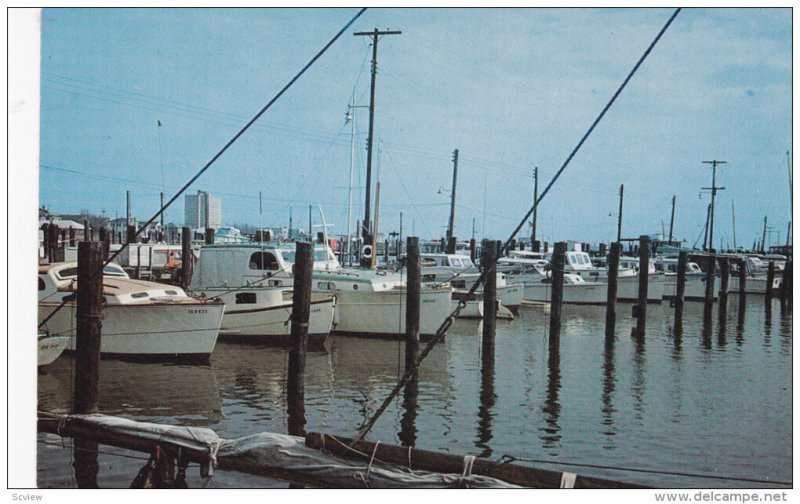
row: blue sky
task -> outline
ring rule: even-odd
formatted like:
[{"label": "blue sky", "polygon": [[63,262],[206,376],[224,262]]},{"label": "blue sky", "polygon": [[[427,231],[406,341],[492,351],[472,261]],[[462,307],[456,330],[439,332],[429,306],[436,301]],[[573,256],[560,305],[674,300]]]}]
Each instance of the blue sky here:
[{"label": "blue sky", "polygon": [[[532,168],[540,167],[540,189],[548,182],[673,11],[669,9],[371,9],[188,191],[207,190],[221,197],[226,224],[259,223],[258,190],[264,194],[263,225],[287,225],[290,206],[300,226],[307,222],[308,204],[321,205],[336,234],[346,229],[351,126],[345,124],[345,111],[354,91],[358,105],[369,104],[369,40],[352,32],[391,28],[404,33],[382,38],[379,44],[375,137],[383,140],[380,158],[373,159],[381,181],[381,231],[397,230],[402,211],[405,231],[427,238],[444,235],[448,212],[450,187],[453,149],[460,150],[456,236],[470,238],[474,217],[477,237],[506,238],[532,203]],[[231,138],[357,11],[353,9],[133,9],[46,9],[42,20],[40,203],[65,214],[82,210],[124,216],[126,188],[132,191],[134,215],[145,220],[157,210],[160,190],[171,196]],[[700,237],[710,196],[699,189],[711,185],[711,170],[702,160],[725,160],[716,177],[725,190],[718,194],[714,241],[732,245],[731,201],[735,202],[737,244],[750,246],[760,235],[765,215],[783,242],[790,217],[787,158],[791,145],[791,9],[684,9],[539,208],[539,233],[550,241],[568,239],[597,242],[615,237],[619,184],[625,184],[624,236],[668,231],[671,197],[677,195],[675,235],[691,244]],[[364,180],[368,113],[357,109],[356,183]],[[168,220],[183,223],[183,197],[166,212]],[[363,215],[363,191],[356,190],[353,223]]]}]

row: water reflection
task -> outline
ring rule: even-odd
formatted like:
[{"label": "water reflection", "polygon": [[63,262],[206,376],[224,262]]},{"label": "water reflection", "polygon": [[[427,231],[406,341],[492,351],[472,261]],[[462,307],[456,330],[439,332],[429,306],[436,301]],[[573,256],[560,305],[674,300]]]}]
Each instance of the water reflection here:
[{"label": "water reflection", "polygon": [[481,363],[481,371],[480,402],[478,414],[478,436],[475,445],[482,450],[479,456],[485,458],[491,457],[492,453],[492,449],[489,444],[493,437],[492,430],[492,422],[494,415],[493,411],[497,398],[494,385],[495,377],[495,352],[494,341],[485,339],[482,344]]},{"label": "water reflection", "polygon": [[705,352],[712,350],[712,344],[713,308],[708,304],[706,304],[703,311],[703,318],[701,336],[702,334],[702,347]]},{"label": "water reflection", "polygon": [[736,343],[737,347],[741,349],[744,343],[745,322],[746,304],[746,294],[739,294],[738,297],[737,322],[736,331]]},{"label": "water reflection", "polygon": [[[545,399],[542,411],[545,415],[544,420],[545,424],[538,429],[542,432],[540,438],[544,449],[553,449],[559,446],[561,438],[560,414],[561,408],[559,401],[559,394],[561,386],[560,355],[559,343],[551,343],[549,348],[548,363],[548,379]],[[555,450],[550,454],[557,455]]]},{"label": "water reflection", "polygon": [[634,417],[638,420],[644,419],[644,405],[646,358],[645,349],[645,338],[633,338],[634,346],[632,380],[632,390],[634,413]]},{"label": "water reflection", "polygon": [[418,389],[418,372],[414,371],[409,381],[405,386],[403,400],[403,415],[401,419],[401,429],[398,435],[402,446],[414,447],[416,444],[416,438],[417,430],[416,426]]},{"label": "water reflection", "polygon": [[772,320],[772,300],[766,297],[764,307],[765,312],[764,321],[764,347],[771,347]]},{"label": "water reflection", "polygon": [[[222,404],[215,372],[211,366],[201,365],[148,364],[103,359],[100,364],[98,390],[98,412],[109,415],[125,416],[145,421],[166,417],[175,418],[180,425],[205,426],[219,422],[222,417]],[[75,359],[71,356],[63,356],[45,369],[39,377],[38,410],[56,413],[66,413],[71,411]]]},{"label": "water reflection", "polygon": [[720,295],[718,311],[718,321],[717,344],[719,348],[724,350],[727,344],[726,334],[727,322],[727,312],[728,298],[727,293],[723,295]]},{"label": "water reflection", "polygon": [[613,401],[616,387],[615,368],[615,338],[613,336],[605,338],[603,369],[603,389],[601,398],[602,402],[602,423],[604,427],[602,433],[606,438],[607,443],[604,445],[604,449],[615,449],[612,439],[616,434],[614,420],[614,414],[616,411]]}]

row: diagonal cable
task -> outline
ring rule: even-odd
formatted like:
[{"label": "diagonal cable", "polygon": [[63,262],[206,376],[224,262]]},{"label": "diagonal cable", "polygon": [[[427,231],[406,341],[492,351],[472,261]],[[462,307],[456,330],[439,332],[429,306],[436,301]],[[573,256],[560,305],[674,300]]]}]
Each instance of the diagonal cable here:
[{"label": "diagonal cable", "polygon": [[[479,285],[484,282],[487,274],[504,254],[511,242],[526,223],[540,202],[557,180],[620,94],[674,20],[682,8],[677,8],[637,62],[631,71],[565,161],[540,195],[496,255],[491,263],[486,266],[480,276],[470,288],[467,298],[472,296],[476,291]],[[356,440],[362,440],[385,411],[390,403],[408,382],[411,377],[417,370],[420,364],[430,352],[443,338],[457,316],[466,305],[466,301],[460,300],[457,306],[441,324],[434,337],[421,352],[413,367],[405,372],[402,378],[372,416],[359,430]]]}]

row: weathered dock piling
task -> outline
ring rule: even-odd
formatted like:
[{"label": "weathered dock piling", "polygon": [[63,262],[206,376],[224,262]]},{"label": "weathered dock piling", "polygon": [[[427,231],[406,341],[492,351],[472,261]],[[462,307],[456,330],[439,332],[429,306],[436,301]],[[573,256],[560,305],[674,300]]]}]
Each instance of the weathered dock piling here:
[{"label": "weathered dock piling", "polygon": [[418,237],[407,237],[407,270],[406,315],[405,366],[406,372],[415,367],[419,352],[420,297],[421,293],[421,260]]},{"label": "weathered dock piling", "polygon": [[720,290],[719,294],[720,302],[726,302],[729,289],[730,265],[730,261],[726,258],[719,258],[720,274]]},{"label": "weathered dock piling", "polygon": [[69,245],[71,246],[75,246],[75,230],[71,225],[69,228]]},{"label": "weathered dock piling", "polygon": [[688,254],[686,251],[680,251],[678,260],[675,296],[673,301],[675,309],[674,330],[676,339],[680,337],[682,333],[682,323],[684,307],[684,299],[686,280],[686,273]]},{"label": "weathered dock piling", "polygon": [[563,296],[563,282],[567,243],[565,242],[556,242],[554,248],[551,264],[551,273],[552,289],[551,294],[550,317],[549,343],[551,348],[558,347],[560,342],[562,304]]},{"label": "weathered dock piling", "polygon": [[477,259],[477,244],[476,240],[474,238],[470,239],[470,258],[472,263],[475,264]]},{"label": "weathered dock piling", "polygon": [[108,258],[109,254],[110,246],[110,233],[108,227],[102,226],[99,231],[99,238],[102,245],[102,255],[104,262]]},{"label": "weathered dock piling", "polygon": [[[616,303],[618,288],[618,283],[619,261],[621,249],[621,243],[615,242],[611,244],[610,252],[608,256],[608,285],[606,314],[605,333],[606,339],[613,339],[615,335],[616,313]],[[604,251],[604,245],[601,243],[601,255]]]},{"label": "weathered dock piling", "polygon": [[639,239],[639,272],[638,301],[636,307],[636,320],[635,337],[644,339],[646,327],[647,297],[648,293],[649,265],[649,237],[645,235],[641,235]]},{"label": "weathered dock piling", "polygon": [[716,271],[716,266],[717,260],[713,251],[707,257],[706,275],[705,296],[704,301],[706,310],[708,310],[713,303],[714,299],[714,295]]},{"label": "weathered dock piling", "polygon": [[744,257],[739,260],[739,294],[740,298],[744,297],[746,294],[747,267],[747,259]]},{"label": "weathered dock piling", "polygon": [[133,243],[137,240],[136,233],[136,226],[134,225],[128,225],[126,229],[127,234],[126,237],[126,243]]},{"label": "weathered dock piling", "polygon": [[[100,357],[101,350],[103,261],[101,243],[84,241],[78,245],[78,283],[76,299],[76,346],[73,407],[74,413],[85,414],[97,412]],[[97,460],[97,443],[77,437],[74,444],[74,460],[73,465],[79,488],[96,488],[99,466]]]},{"label": "weathered dock piling", "polygon": [[791,304],[792,292],[792,261],[790,258],[785,264],[782,276],[780,291],[780,298],[782,304]]},{"label": "weathered dock piling", "polygon": [[54,224],[50,224],[47,230],[48,240],[48,249],[47,253],[49,262],[52,263],[56,261],[56,252],[58,248],[59,242],[59,229],[58,225]]},{"label": "weathered dock piling", "polygon": [[[205,244],[208,245],[213,245],[215,241],[215,232],[214,228],[206,227],[204,236],[205,238]],[[258,231],[261,232],[261,230]]]},{"label": "weathered dock piling", "polygon": [[294,285],[293,290],[293,300],[291,322],[291,345],[289,356],[287,386],[288,418],[288,434],[300,436],[305,434],[305,414],[304,403],[305,381],[304,377],[308,335],[308,324],[310,316],[310,308],[313,265],[313,244],[309,242],[296,242],[296,258],[293,268]]},{"label": "weathered dock piling", "polygon": [[401,431],[399,435],[402,446],[415,446],[416,438],[416,429],[415,425],[418,391],[418,372],[416,365],[419,353],[420,298],[421,292],[421,260],[418,237],[407,237],[407,268],[406,307],[405,372],[413,371],[411,377],[405,387],[404,392],[403,406],[404,412],[401,421]]},{"label": "weathered dock piling", "polygon": [[498,251],[497,242],[490,240],[483,240],[482,244],[481,261],[481,265],[485,272],[483,295],[483,314],[482,345],[485,350],[489,346],[493,348],[496,329],[496,307],[497,303],[496,286],[496,260]]},{"label": "weathered dock piling", "polygon": [[180,286],[184,289],[188,287],[191,281],[193,265],[193,255],[191,247],[191,236],[192,232],[190,227],[184,226],[181,234],[182,242]]},{"label": "weathered dock piling", "polygon": [[767,278],[767,282],[765,294],[765,297],[768,301],[772,299],[773,295],[773,286],[775,275],[775,265],[774,261],[769,261],[768,266]]}]

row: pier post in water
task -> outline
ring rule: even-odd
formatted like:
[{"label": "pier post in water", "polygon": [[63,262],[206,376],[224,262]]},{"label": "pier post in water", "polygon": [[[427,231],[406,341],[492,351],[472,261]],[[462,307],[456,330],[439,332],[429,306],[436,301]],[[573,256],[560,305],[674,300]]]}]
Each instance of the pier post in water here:
[{"label": "pier post in water", "polygon": [[127,228],[127,234],[126,243],[131,244],[129,243],[133,243],[136,239],[135,234],[136,236],[136,226],[132,225],[128,225]]},{"label": "pier post in water", "polygon": [[475,264],[477,259],[477,244],[476,240],[474,238],[470,239],[470,258],[472,263]]},{"label": "pier post in water", "polygon": [[720,302],[726,301],[729,290],[730,264],[728,258],[720,258],[719,260],[721,280],[720,278]]},{"label": "pier post in water", "polygon": [[191,248],[191,244],[192,232],[190,227],[182,227],[182,242],[181,265],[181,287],[185,289],[189,286],[191,280],[193,267],[193,256]]},{"label": "pier post in water", "polygon": [[775,275],[775,266],[774,261],[769,261],[768,266],[767,279],[767,283],[766,287],[765,296],[768,301],[772,299],[773,295],[773,286]]},{"label": "pier post in water", "polygon": [[313,263],[313,244],[309,242],[296,242],[296,258],[293,268],[293,301],[291,321],[291,346],[289,354],[287,389],[288,415],[288,430],[290,435],[301,436],[305,435],[305,423],[304,394],[305,382],[304,378],[310,310]]},{"label": "pier post in water", "polygon": [[563,292],[564,271],[567,245],[566,242],[556,242],[554,246],[551,265],[551,275],[552,285],[550,311],[550,321],[549,342],[551,349],[559,346],[560,341],[561,319]]},{"label": "pier post in water", "polygon": [[420,300],[421,290],[421,260],[418,237],[409,236],[407,240],[407,283],[406,296],[405,367],[406,373],[415,366],[419,351]]},{"label": "pier post in water", "polygon": [[608,281],[607,304],[605,334],[607,339],[613,339],[615,334],[616,312],[616,302],[618,290],[618,282],[619,260],[621,249],[621,243],[617,242],[611,244],[610,252],[608,258]]},{"label": "pier post in water", "polygon": [[708,310],[711,304],[713,304],[715,281],[716,259],[715,255],[712,253],[708,255],[706,263],[706,271],[705,298],[704,300],[705,304],[704,310]]},{"label": "pier post in water", "polygon": [[687,251],[681,251],[679,254],[677,270],[677,276],[674,302],[675,310],[675,320],[674,324],[675,328],[676,336],[679,336],[682,331],[682,321],[684,305],[684,298],[686,279],[686,271],[688,255]]},{"label": "pier post in water", "polygon": [[75,230],[71,225],[69,228],[69,245],[71,246],[75,246]]},{"label": "pier post in water", "polygon": [[[215,241],[215,230],[212,228],[209,227],[205,228],[205,244],[208,245],[213,245]],[[259,232],[264,232],[260,230],[259,230]]]},{"label": "pier post in water", "polygon": [[743,256],[740,260],[739,277],[739,293],[741,299],[746,293],[747,268],[747,258]]},{"label": "pier post in water", "polygon": [[639,278],[638,299],[636,311],[636,320],[637,318],[635,333],[636,337],[643,338],[645,334],[646,326],[647,299],[648,291],[649,267],[649,237],[645,235],[641,235],[639,239]]},{"label": "pier post in water", "polygon": [[103,262],[107,259],[109,255],[110,245],[110,237],[111,235],[108,228],[104,226],[102,226],[99,231],[99,238],[102,245],[102,252]]},{"label": "pier post in water", "polygon": [[791,300],[792,288],[791,290],[792,272],[792,260],[790,259],[786,261],[783,272],[780,290],[780,295],[781,303],[785,304]]},{"label": "pier post in water", "polygon": [[405,339],[405,372],[412,374],[404,389],[403,410],[403,415],[401,419],[401,430],[399,438],[403,446],[414,446],[416,442],[416,429],[415,422],[417,410],[418,386],[418,372],[416,365],[419,353],[420,296],[421,292],[421,260],[418,237],[407,237],[407,275],[406,298]]},{"label": "pier post in water", "polygon": [[[78,245],[78,286],[76,306],[76,346],[73,409],[76,414],[87,414],[97,412],[102,323],[102,289],[103,277],[102,268],[103,264],[101,243],[84,241]],[[97,460],[97,443],[77,438],[74,442],[74,460],[73,465],[79,488],[97,488],[97,475],[99,468]]]},{"label": "pier post in water", "polygon": [[497,249],[495,241],[483,240],[482,244],[481,265],[485,272],[485,276],[483,290],[483,318],[482,345],[484,350],[490,347],[493,349],[496,330],[496,306],[497,302],[496,289],[496,265]]}]

